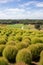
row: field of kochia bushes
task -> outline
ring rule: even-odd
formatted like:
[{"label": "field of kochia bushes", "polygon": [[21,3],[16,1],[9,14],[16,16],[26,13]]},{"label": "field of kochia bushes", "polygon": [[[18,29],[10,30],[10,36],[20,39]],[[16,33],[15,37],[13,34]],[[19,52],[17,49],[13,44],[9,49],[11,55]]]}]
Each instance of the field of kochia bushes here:
[{"label": "field of kochia bushes", "polygon": [[[38,65],[43,65],[43,30],[37,30],[33,29],[35,30],[23,29],[24,30],[20,29],[12,28],[13,29],[8,28],[4,28],[0,27],[0,65],[12,65],[10,64],[16,65],[34,65],[34,62]],[[32,64],[32,63],[33,63],[33,64]]]}]

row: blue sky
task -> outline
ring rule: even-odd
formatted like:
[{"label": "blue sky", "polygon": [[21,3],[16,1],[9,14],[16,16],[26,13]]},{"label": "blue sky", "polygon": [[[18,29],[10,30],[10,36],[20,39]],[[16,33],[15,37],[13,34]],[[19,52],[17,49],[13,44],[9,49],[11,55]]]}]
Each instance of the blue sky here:
[{"label": "blue sky", "polygon": [[0,0],[0,19],[43,19],[43,0]]}]

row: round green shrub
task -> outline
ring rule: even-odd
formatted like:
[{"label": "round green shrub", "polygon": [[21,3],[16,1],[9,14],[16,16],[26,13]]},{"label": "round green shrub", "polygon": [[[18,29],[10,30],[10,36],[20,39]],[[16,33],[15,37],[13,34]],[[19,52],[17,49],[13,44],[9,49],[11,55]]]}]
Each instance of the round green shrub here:
[{"label": "round green shrub", "polygon": [[5,47],[5,45],[0,45],[0,56],[2,56],[3,51]]},{"label": "round green shrub", "polygon": [[13,65],[29,65],[23,62],[19,62]]},{"label": "round green shrub", "polygon": [[9,41],[5,44],[8,45],[15,45],[16,43],[16,42],[12,40],[13,41]]},{"label": "round green shrub", "polygon": [[24,62],[28,64],[31,64],[32,58],[31,52],[27,49],[23,49],[19,51],[16,57],[16,62]]},{"label": "round green shrub", "polygon": [[33,44],[28,47],[29,51],[30,50],[32,54],[32,60],[37,61],[39,60],[40,54],[40,53],[43,49],[43,44],[39,43],[35,44]]},{"label": "round green shrub", "polygon": [[40,37],[40,39],[42,42],[43,44],[43,37]]},{"label": "round green shrub", "polygon": [[28,43],[30,46],[31,42],[29,39],[28,39],[23,39],[22,42]]},{"label": "round green shrub", "polygon": [[7,40],[7,36],[5,35],[1,35],[0,38],[0,44],[6,44]]},{"label": "round green shrub", "polygon": [[8,41],[15,41],[15,36],[9,36],[8,39]]},{"label": "round green shrub", "polygon": [[15,38],[16,40],[21,41],[22,41],[22,36],[20,35],[16,35]]},{"label": "round green shrub", "polygon": [[38,43],[43,43],[43,41],[38,37],[33,37],[31,40],[32,45],[33,44]]},{"label": "round green shrub", "polygon": [[29,33],[25,32],[24,34],[23,32],[23,37],[31,35]]},{"label": "round green shrub", "polygon": [[30,37],[29,36],[25,36],[24,35],[23,40],[27,39],[31,41]]},{"label": "round green shrub", "polygon": [[18,49],[19,50],[25,48],[27,48],[29,45],[29,43],[23,42],[19,43],[17,43],[16,46]]},{"label": "round green shrub", "polygon": [[40,59],[42,59],[43,57],[43,49],[40,54]]},{"label": "round green shrub", "polygon": [[37,64],[39,65],[43,65],[43,59],[41,59],[41,61]]},{"label": "round green shrub", "polygon": [[4,57],[8,59],[8,61],[12,63],[15,62],[15,58],[18,51],[19,50],[15,47],[17,46],[10,46],[12,45],[8,46],[4,49],[3,54]]},{"label": "round green shrub", "polygon": [[41,51],[40,56],[40,60],[38,64],[39,65],[43,65],[43,51]]},{"label": "round green shrub", "polygon": [[3,57],[0,57],[0,65],[8,65],[8,61]]},{"label": "round green shrub", "polygon": [[4,38],[0,38],[0,44],[6,44],[6,40]]},{"label": "round green shrub", "polygon": [[5,36],[9,36],[12,32],[11,30],[7,30],[5,34],[7,35]]}]

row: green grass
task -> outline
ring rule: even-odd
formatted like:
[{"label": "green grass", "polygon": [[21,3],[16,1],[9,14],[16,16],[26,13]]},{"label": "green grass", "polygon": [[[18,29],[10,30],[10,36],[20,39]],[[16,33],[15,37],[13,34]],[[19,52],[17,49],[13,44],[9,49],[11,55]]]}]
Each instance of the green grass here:
[{"label": "green grass", "polygon": [[34,25],[30,25],[29,23],[29,25],[19,24],[11,24],[6,26],[8,27],[6,28],[16,28],[27,29],[34,29]]},{"label": "green grass", "polygon": [[24,26],[24,24],[9,24],[11,25],[7,25],[7,27],[12,28],[22,28],[20,27]]}]

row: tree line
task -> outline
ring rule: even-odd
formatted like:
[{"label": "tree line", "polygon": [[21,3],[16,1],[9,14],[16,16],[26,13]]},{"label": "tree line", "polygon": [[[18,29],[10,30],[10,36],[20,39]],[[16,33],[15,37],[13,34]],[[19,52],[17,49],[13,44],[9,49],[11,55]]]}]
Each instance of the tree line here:
[{"label": "tree line", "polygon": [[30,20],[27,19],[23,20],[0,20],[0,24],[43,24],[43,20]]}]

